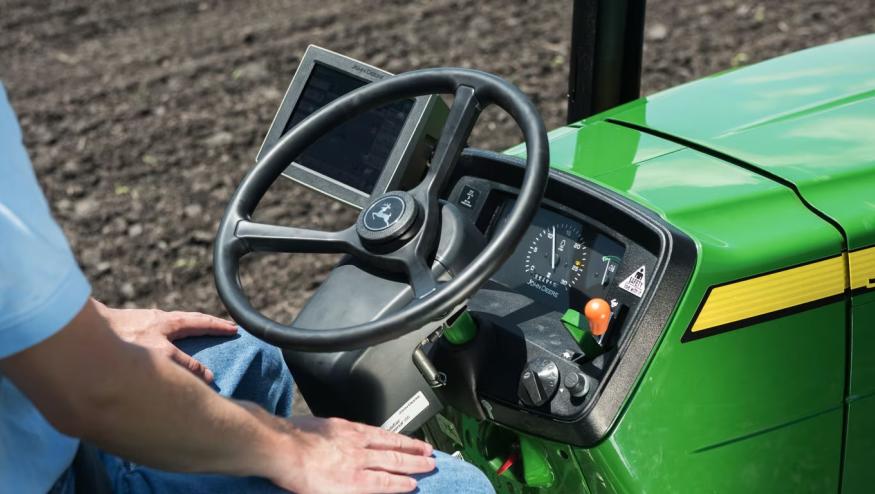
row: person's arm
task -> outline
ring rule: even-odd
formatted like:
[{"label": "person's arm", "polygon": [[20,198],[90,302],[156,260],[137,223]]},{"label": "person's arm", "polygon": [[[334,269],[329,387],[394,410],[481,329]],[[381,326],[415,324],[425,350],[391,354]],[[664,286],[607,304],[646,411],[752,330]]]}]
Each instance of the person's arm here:
[{"label": "person's arm", "polygon": [[254,404],[224,399],[191,373],[159,351],[122,341],[110,328],[91,299],[80,313],[63,329],[37,345],[1,360],[0,370],[18,386],[57,429],[135,462],[167,470],[261,476],[300,494],[312,492],[408,492],[416,487],[409,474],[428,472],[435,468],[429,444],[375,428],[338,419],[301,418],[288,420],[275,417]]}]

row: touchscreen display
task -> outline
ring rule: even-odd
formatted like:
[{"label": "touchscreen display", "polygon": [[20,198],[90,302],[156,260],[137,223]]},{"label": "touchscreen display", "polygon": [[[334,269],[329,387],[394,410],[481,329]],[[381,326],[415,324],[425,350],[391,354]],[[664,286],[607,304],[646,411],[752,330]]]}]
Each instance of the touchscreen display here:
[{"label": "touchscreen display", "polygon": [[[406,120],[414,104],[414,100],[402,100],[357,116],[333,129],[304,151],[296,160],[298,164],[367,194],[372,192],[381,174]],[[323,65],[316,63],[293,111],[283,130],[284,134],[318,109],[337,98],[366,84],[365,81]]]}]

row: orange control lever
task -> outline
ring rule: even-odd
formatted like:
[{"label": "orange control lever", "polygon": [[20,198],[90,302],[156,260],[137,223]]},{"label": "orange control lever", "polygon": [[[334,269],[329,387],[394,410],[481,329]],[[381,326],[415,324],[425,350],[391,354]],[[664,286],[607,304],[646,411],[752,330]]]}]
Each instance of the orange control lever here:
[{"label": "orange control lever", "polygon": [[591,333],[595,336],[600,336],[606,333],[611,317],[611,311],[610,304],[602,298],[592,298],[587,303],[584,310],[584,314],[589,323]]}]

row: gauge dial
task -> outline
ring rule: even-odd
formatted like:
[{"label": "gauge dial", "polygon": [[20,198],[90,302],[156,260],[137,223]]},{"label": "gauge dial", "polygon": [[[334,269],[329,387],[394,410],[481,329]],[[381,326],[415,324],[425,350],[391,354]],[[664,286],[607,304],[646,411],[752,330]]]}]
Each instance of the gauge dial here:
[{"label": "gauge dial", "polygon": [[526,273],[529,277],[528,285],[546,294],[555,298],[567,292],[568,288],[576,284],[582,275],[586,261],[587,251],[580,228],[576,225],[569,223],[559,223],[541,230],[533,239],[527,250],[524,267]]}]

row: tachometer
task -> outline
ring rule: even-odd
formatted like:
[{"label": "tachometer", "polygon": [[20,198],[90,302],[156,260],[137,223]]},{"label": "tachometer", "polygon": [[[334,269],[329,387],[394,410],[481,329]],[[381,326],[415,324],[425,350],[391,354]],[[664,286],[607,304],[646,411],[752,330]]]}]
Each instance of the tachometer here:
[{"label": "tachometer", "polygon": [[586,263],[587,250],[580,227],[570,223],[559,223],[543,229],[532,239],[525,256],[524,269],[529,278],[527,285],[540,291],[545,294],[554,298],[558,298],[560,294],[566,293],[569,287],[575,285],[581,277]]}]

